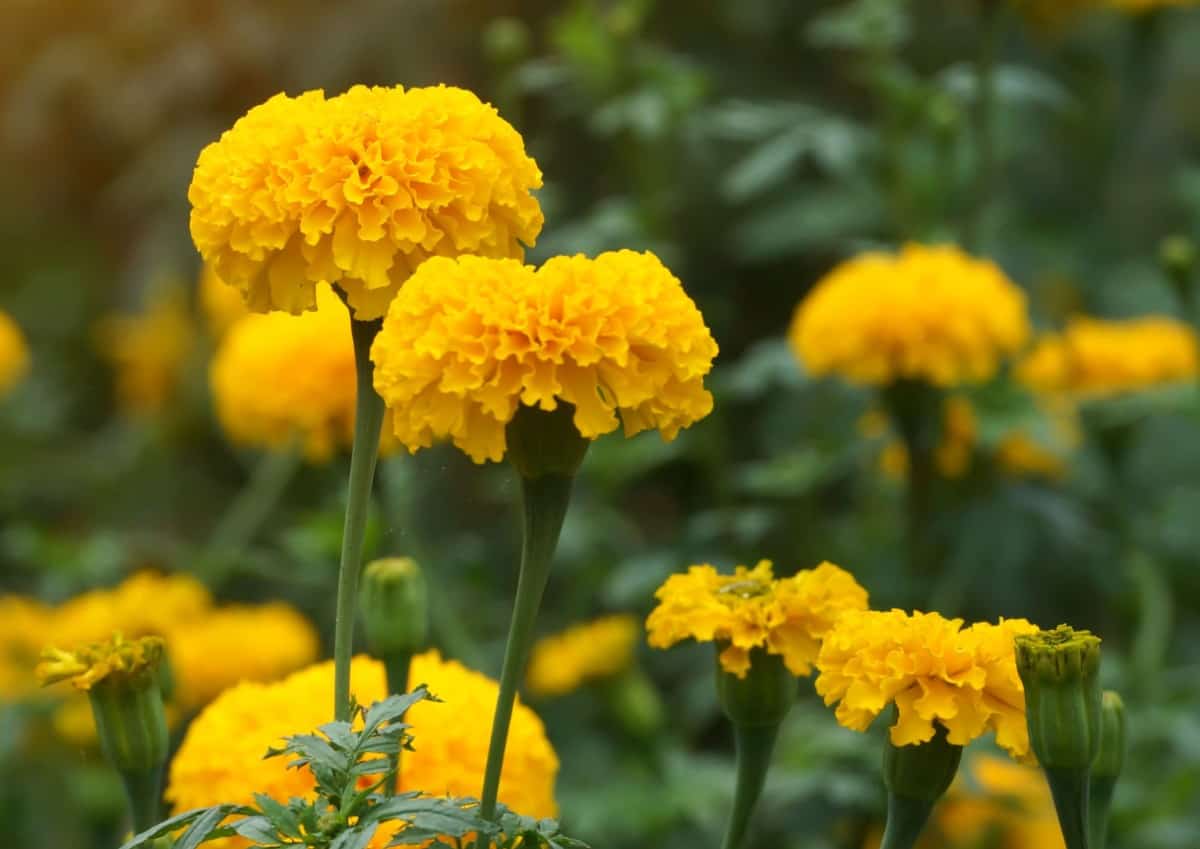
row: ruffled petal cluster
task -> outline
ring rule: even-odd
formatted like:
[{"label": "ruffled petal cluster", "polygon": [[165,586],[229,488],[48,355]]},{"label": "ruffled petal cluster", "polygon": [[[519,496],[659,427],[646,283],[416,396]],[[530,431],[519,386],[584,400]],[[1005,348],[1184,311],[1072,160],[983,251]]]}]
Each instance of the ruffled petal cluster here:
[{"label": "ruffled petal cluster", "polygon": [[322,462],[353,443],[356,393],[356,368],[348,309],[327,285],[316,289],[316,310],[297,316],[282,314],[250,314],[235,322],[220,342],[210,367],[210,382],[218,420],[231,442],[278,451],[296,443],[312,462]]},{"label": "ruffled petal cluster", "polygon": [[575,625],[562,632],[539,640],[533,649],[527,672],[527,686],[530,693],[543,697],[552,697],[569,693],[589,681],[605,679],[618,675],[631,664],[640,630],[636,618],[627,614],[616,614]]},{"label": "ruffled petal cluster", "polygon": [[812,375],[836,375],[855,383],[880,386],[911,378],[944,387],[987,380],[995,374],[1004,358],[1022,349],[1030,334],[1025,295],[993,262],[974,258],[952,246],[933,247],[909,244],[897,254],[867,252],[836,267],[813,288],[797,308],[789,334],[791,349]]},{"label": "ruffled petal cluster", "polygon": [[574,407],[574,424],[582,436],[591,440],[622,425],[627,436],[655,427],[667,440],[711,411],[713,400],[703,383],[718,349],[700,313],[679,282],[653,254],[619,250],[590,259],[580,256],[553,258],[536,270],[515,261],[468,257],[430,260],[411,278],[393,302],[373,349],[376,389],[392,409],[396,438],[413,452],[446,437],[478,463],[502,459],[506,450],[505,428],[520,404],[552,411],[563,401]]},{"label": "ruffled petal cluster", "polygon": [[990,730],[995,732],[997,743],[1019,759],[1029,752],[1023,689],[1015,665],[1014,644],[1015,635],[1036,632],[1037,627],[1022,619],[1001,620],[999,624],[978,623],[964,629],[962,619],[948,620],[935,613],[912,613],[896,610],[846,613],[825,637],[816,663],[819,673],[815,687],[828,706],[837,703],[836,716],[841,725],[863,732],[888,705],[894,703],[899,713],[890,733],[894,745],[912,745],[932,740],[937,722],[947,730],[949,743],[964,745]]},{"label": "ruffled petal cluster", "polygon": [[400,286],[428,257],[467,254],[521,259],[524,245],[533,245],[544,220],[533,192],[543,179],[517,131],[470,91],[444,86],[411,89],[356,86],[330,99],[317,89],[294,98],[281,94],[254,108],[200,154],[189,191],[191,235],[200,253],[222,279],[239,289],[252,310],[300,312],[316,307],[315,285],[323,280],[341,288],[359,319],[379,318]]},{"label": "ruffled petal cluster", "polygon": [[848,572],[828,562],[785,579],[775,579],[771,562],[762,560],[752,568],[737,566],[733,575],[722,575],[709,564],[691,566],[686,573],[673,575],[655,592],[659,603],[646,621],[649,645],[665,649],[683,640],[712,641],[724,645],[719,658],[724,670],[743,678],[750,667],[750,652],[763,647],[768,653],[781,656],[788,669],[797,676],[809,675],[822,641],[838,619],[849,611],[866,610],[869,595]]},{"label": "ruffled petal cluster", "polygon": [[[166,796],[176,812],[223,802],[253,803],[254,793],[263,793],[281,802],[311,794],[314,784],[310,772],[286,768],[287,758],[263,759],[264,752],[290,734],[307,733],[328,721],[328,704],[333,685],[333,663],[327,662],[307,668],[275,684],[243,684],[226,691],[196,717],[171,765]],[[414,657],[410,680],[424,682],[441,701],[416,704],[406,715],[414,736],[414,751],[404,753],[401,763],[400,790],[420,790],[434,795],[475,796],[481,787],[497,687],[494,681],[432,651]],[[499,793],[500,801],[517,811],[533,817],[552,817],[558,812],[553,789],[559,763],[538,716],[519,702],[513,715]],[[352,661],[352,688],[358,703],[369,704],[387,696],[383,664],[363,656]],[[229,848],[249,845],[237,838],[211,844]]]},{"label": "ruffled petal cluster", "polygon": [[18,325],[7,313],[0,311],[0,396],[5,395],[23,379],[29,368],[29,353],[25,338]]},{"label": "ruffled petal cluster", "polygon": [[1137,319],[1113,321],[1083,317],[1073,318],[1062,333],[1043,337],[1017,367],[1017,376],[1022,383],[1039,392],[1058,393],[1084,398],[1103,397],[1196,379],[1200,358],[1196,333],[1188,324],[1168,317],[1152,316]]}]

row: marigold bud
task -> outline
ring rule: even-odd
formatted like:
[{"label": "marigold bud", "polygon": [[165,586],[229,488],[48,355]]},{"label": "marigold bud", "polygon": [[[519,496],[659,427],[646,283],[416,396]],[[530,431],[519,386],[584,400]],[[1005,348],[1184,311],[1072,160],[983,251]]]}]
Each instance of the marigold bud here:
[{"label": "marigold bud", "polygon": [[360,600],[368,647],[373,655],[381,659],[397,653],[412,654],[423,650],[427,641],[428,623],[427,585],[420,567],[413,559],[406,557],[392,557],[373,561],[366,566]]},{"label": "marigold bud", "polygon": [[547,411],[540,408],[521,405],[506,428],[507,456],[524,479],[534,479],[548,474],[573,478],[584,458],[591,441],[582,436],[574,423],[575,410],[573,405],[559,401],[555,410]]},{"label": "marigold bud", "polygon": [[1031,746],[1043,768],[1087,769],[1095,758],[1100,744],[1100,692],[1098,676],[1100,660],[1100,639],[1089,632],[1061,625],[1054,629],[1015,637],[1017,669],[1025,689],[1026,710]]},{"label": "marigold bud", "polygon": [[1117,781],[1123,766],[1126,743],[1126,722],[1123,701],[1115,691],[1105,691],[1102,697],[1100,723],[1100,745],[1098,754],[1092,764],[1089,785],[1089,813],[1088,820],[1090,849],[1105,849],[1112,801]]}]

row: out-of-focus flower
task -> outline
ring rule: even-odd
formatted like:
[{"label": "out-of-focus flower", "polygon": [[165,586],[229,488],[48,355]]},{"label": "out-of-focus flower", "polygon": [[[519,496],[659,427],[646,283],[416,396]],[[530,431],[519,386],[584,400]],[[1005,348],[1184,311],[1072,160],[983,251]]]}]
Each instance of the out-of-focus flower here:
[{"label": "out-of-focus flower", "polygon": [[854,383],[882,386],[902,380],[918,380],[944,387],[985,380],[996,374],[1002,360],[1020,350],[1030,336],[1025,295],[993,262],[974,258],[952,246],[933,247],[909,244],[896,254],[866,253],[843,263],[818,282],[797,308],[789,334],[792,350],[808,371],[815,375],[834,374]]},{"label": "out-of-focus flower", "polygon": [[224,280],[240,289],[252,310],[299,312],[317,307],[316,284],[326,280],[345,292],[358,320],[382,316],[399,287],[429,257],[467,254],[522,259],[523,244],[533,245],[544,220],[532,190],[541,187],[541,171],[525,152],[522,137],[490,107],[467,90],[444,86],[411,89],[356,86],[328,100],[322,91],[310,91],[294,98],[281,94],[254,108],[200,155],[189,191],[192,236],[199,251]]},{"label": "out-of-focus flower", "polygon": [[0,311],[0,396],[8,394],[27,374],[29,366],[29,353],[25,338],[18,325],[7,313]]},{"label": "out-of-focus flower", "polygon": [[1016,375],[1021,382],[1038,392],[1063,394],[1083,398],[1105,397],[1173,383],[1194,381],[1200,364],[1196,334],[1190,326],[1173,318],[1152,316],[1137,319],[1113,321],[1082,317],[1073,318],[1062,333],[1043,337],[1018,365]]},{"label": "out-of-focus flower", "polygon": [[98,641],[117,631],[133,638],[151,635],[163,636],[177,628],[189,626],[208,614],[214,602],[206,588],[192,576],[181,573],[165,575],[150,571],[141,571],[129,577],[116,587],[97,589],[77,595],[56,608],[54,614],[55,639],[64,645],[76,645]]},{"label": "out-of-focus flower", "polygon": [[839,617],[849,611],[865,610],[869,601],[867,593],[848,572],[828,562],[785,579],[775,579],[770,561],[762,560],[752,569],[739,565],[733,575],[721,575],[709,564],[691,566],[685,574],[672,575],[655,593],[659,603],[646,620],[649,645],[665,649],[687,638],[728,644],[719,654],[723,670],[743,678],[750,666],[750,651],[761,646],[770,654],[781,655],[789,671],[801,677],[810,674],[823,640]]},{"label": "out-of-focus flower", "polygon": [[162,412],[173,398],[195,344],[195,327],[179,292],[170,292],[157,297],[140,315],[114,315],[102,320],[96,327],[96,342],[99,353],[115,369],[115,385],[118,402],[129,414],[150,415]]},{"label": "out-of-focus flower", "polygon": [[894,611],[854,611],[844,614],[825,637],[816,663],[819,673],[815,687],[828,706],[838,702],[836,718],[845,727],[863,732],[890,702],[895,704],[899,715],[891,730],[891,743],[902,747],[932,740],[937,722],[947,730],[950,743],[961,747],[990,730],[995,731],[997,743],[1016,757],[1024,757],[1029,749],[1023,688],[1016,668],[1013,643],[1015,635],[1037,632],[1037,627],[1022,619],[1001,620],[999,624],[978,623],[964,629],[962,619],[947,620],[935,613],[909,613]]},{"label": "out-of-focus flower", "polygon": [[619,250],[590,259],[580,256],[553,258],[536,270],[512,260],[489,260],[472,257],[430,260],[411,278],[394,301],[372,350],[376,388],[393,411],[396,437],[413,452],[445,436],[478,463],[504,458],[507,444],[505,429],[521,405],[553,411],[563,402],[573,406],[573,426],[588,440],[622,427],[627,437],[653,427],[667,440],[711,412],[713,398],[703,385],[718,349],[700,313],[676,277],[652,254]]},{"label": "out-of-focus flower", "polygon": [[[333,663],[327,662],[303,670],[275,684],[241,684],[223,693],[194,720],[170,768],[167,798],[176,812],[226,801],[252,803],[255,793],[263,793],[281,802],[313,792],[311,773],[287,768],[285,758],[262,759],[263,752],[289,734],[306,733],[327,721],[327,703],[333,680]],[[412,680],[424,682],[441,701],[416,704],[406,715],[414,736],[414,750],[402,755],[399,788],[437,795],[475,796],[481,785],[497,685],[494,681],[432,651],[413,658]],[[559,763],[539,718],[528,707],[518,705],[513,717],[500,791],[501,800],[516,811],[535,817],[555,816],[557,809],[553,786]],[[352,683],[358,703],[369,704],[386,696],[384,665],[363,656],[352,663]],[[245,841],[233,839],[211,845],[228,847],[247,846]]]},{"label": "out-of-focus flower", "polygon": [[553,697],[571,692],[586,682],[617,676],[631,664],[639,631],[637,620],[627,613],[603,617],[573,626],[562,632],[542,639],[534,646],[527,674],[527,685],[530,692],[540,697]]},{"label": "out-of-focus flower", "polygon": [[232,324],[249,312],[240,292],[220,279],[210,263],[204,263],[197,286],[197,301],[200,313],[204,316],[210,335],[215,338],[221,338]]},{"label": "out-of-focus flower", "polygon": [[337,450],[351,446],[355,419],[356,379],[355,358],[347,309],[328,286],[320,286],[316,294],[316,310],[297,316],[282,314],[249,314],[234,323],[221,341],[210,367],[210,381],[218,419],[227,436],[236,443],[277,450],[296,443],[313,462],[327,461]]},{"label": "out-of-focus flower", "polygon": [[11,702],[21,700],[31,695],[37,685],[33,672],[38,657],[42,648],[54,632],[52,625],[52,609],[35,600],[17,596],[0,596],[0,702]]}]

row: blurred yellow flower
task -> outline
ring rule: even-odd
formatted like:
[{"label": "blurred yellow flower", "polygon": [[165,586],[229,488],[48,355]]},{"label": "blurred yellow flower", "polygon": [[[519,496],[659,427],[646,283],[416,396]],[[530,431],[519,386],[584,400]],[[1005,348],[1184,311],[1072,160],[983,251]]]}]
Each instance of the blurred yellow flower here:
[{"label": "blurred yellow flower", "polygon": [[[340,449],[350,447],[353,439],[356,391],[356,366],[347,308],[327,285],[321,285],[316,291],[316,310],[297,316],[282,314],[248,314],[234,323],[220,342],[210,367],[210,380],[218,421],[232,442],[279,451],[295,442],[314,463],[328,460]],[[384,439],[383,451],[389,450],[389,440]]]},{"label": "blurred yellow flower", "polygon": [[[965,759],[948,794],[937,806],[932,820],[915,849],[1045,849],[1065,849],[1052,798],[1044,777],[1038,768],[987,754],[979,754]],[[864,843],[863,849],[879,849],[880,835],[876,833]]]},{"label": "blurred yellow flower", "polygon": [[527,686],[531,694],[542,697],[551,697],[569,693],[589,681],[608,678],[619,674],[631,665],[640,630],[636,618],[626,613],[603,617],[573,626],[562,632],[539,640],[533,649],[527,673]]},{"label": "blurred yellow flower", "polygon": [[27,374],[29,366],[29,353],[25,338],[18,325],[7,313],[0,311],[0,396],[5,395],[13,389]]},{"label": "blurred yellow flower", "polygon": [[208,613],[213,603],[210,593],[199,581],[189,575],[181,573],[166,575],[150,571],[140,571],[127,578],[117,587],[92,590],[73,597],[56,608],[54,614],[54,639],[63,645],[72,646],[101,640],[117,630],[130,637],[153,635],[163,636],[177,628],[188,626]]},{"label": "blurred yellow flower", "polygon": [[963,746],[990,730],[995,731],[997,743],[1016,757],[1025,757],[1029,750],[1023,688],[1015,668],[1014,636],[1038,631],[1037,627],[1022,619],[1001,620],[999,624],[978,623],[964,629],[962,619],[947,620],[935,613],[892,611],[852,611],[843,615],[825,637],[816,663],[819,673],[815,687],[828,706],[838,702],[836,717],[844,727],[863,732],[890,703],[897,705],[898,717],[891,729],[891,742],[899,746],[923,743],[933,738],[935,721],[947,730],[950,743]]},{"label": "blurred yellow flower", "polygon": [[396,438],[413,452],[447,436],[477,463],[502,459],[506,450],[505,427],[521,404],[553,411],[561,401],[574,406],[574,427],[589,440],[623,426],[626,437],[656,427],[667,441],[712,411],[712,397],[703,384],[718,349],[700,313],[679,282],[653,254],[619,250],[590,259],[580,256],[552,258],[537,270],[514,261],[468,257],[430,260],[415,274],[394,301],[372,350],[376,388],[394,413]]},{"label": "blurred yellow flower", "polygon": [[815,285],[797,308],[788,336],[792,350],[812,375],[834,374],[854,383],[883,386],[905,379],[921,380],[940,387],[987,380],[996,373],[1002,360],[1020,350],[1030,334],[1024,293],[992,262],[974,258],[953,246],[932,247],[908,244],[897,254],[866,253],[841,264]]},{"label": "blurred yellow flower", "polygon": [[[263,759],[264,752],[290,734],[308,733],[328,720],[327,703],[333,680],[333,663],[327,662],[303,670],[275,684],[241,684],[223,693],[193,721],[171,765],[166,797],[176,812],[223,802],[252,803],[254,793],[264,793],[281,802],[311,793],[314,784],[310,772],[286,768],[286,758]],[[414,657],[410,680],[426,683],[432,693],[444,701],[417,704],[406,714],[414,735],[414,751],[403,754],[399,789],[419,790],[436,795],[476,796],[481,785],[497,685],[494,681],[432,651]],[[557,811],[553,788],[559,762],[538,716],[520,703],[514,712],[499,799],[517,812],[536,817],[554,816]],[[369,704],[387,695],[383,664],[362,656],[352,663],[352,683],[357,701]],[[211,844],[215,847],[248,846],[244,840],[232,839]]]},{"label": "blurred yellow flower", "polygon": [[76,690],[87,691],[100,682],[109,679],[130,679],[147,674],[155,674],[163,658],[164,644],[160,637],[150,636],[129,640],[118,633],[102,641],[68,650],[52,647],[44,649],[35,672],[40,683],[44,686],[68,680]]},{"label": "blurred yellow flower", "polygon": [[155,414],[163,411],[174,396],[195,343],[195,328],[180,293],[173,291],[156,298],[143,313],[136,315],[114,315],[100,321],[96,328],[97,350],[115,371],[115,385],[118,403],[128,412],[136,415]]},{"label": "blurred yellow flower", "polygon": [[721,575],[709,564],[691,566],[686,573],[671,575],[655,594],[659,602],[646,621],[649,645],[665,649],[685,639],[726,644],[719,657],[723,669],[741,678],[749,670],[751,649],[761,647],[782,658],[793,675],[808,676],[820,650],[821,642],[842,614],[867,608],[868,594],[847,571],[827,562],[787,578],[775,579],[771,562],[763,559],[752,568],[737,566],[733,575]]},{"label": "blurred yellow flower", "polygon": [[1199,362],[1196,332],[1187,324],[1169,317],[1151,316],[1137,319],[1113,321],[1083,317],[1072,318],[1063,333],[1044,336],[1017,366],[1017,379],[1037,392],[1092,398],[1109,396],[1177,382],[1195,381]]},{"label": "blurred yellow flower", "polygon": [[202,268],[197,289],[197,300],[200,312],[204,317],[212,337],[220,339],[233,323],[247,314],[248,310],[240,292],[220,279],[210,263],[205,263]]},{"label": "blurred yellow flower", "polygon": [[14,702],[27,698],[36,690],[37,684],[33,671],[41,649],[54,633],[53,624],[53,610],[35,600],[17,596],[0,596],[0,702]]},{"label": "blurred yellow flower", "polygon": [[533,245],[544,219],[532,191],[543,184],[540,169],[525,153],[522,137],[489,106],[467,90],[444,86],[411,89],[356,86],[328,100],[320,89],[293,98],[281,93],[253,109],[200,154],[189,191],[192,237],[201,255],[225,281],[239,288],[252,310],[299,312],[317,307],[316,284],[327,280],[345,292],[358,319],[381,317],[401,284],[429,257],[467,254],[522,259],[523,244]]}]

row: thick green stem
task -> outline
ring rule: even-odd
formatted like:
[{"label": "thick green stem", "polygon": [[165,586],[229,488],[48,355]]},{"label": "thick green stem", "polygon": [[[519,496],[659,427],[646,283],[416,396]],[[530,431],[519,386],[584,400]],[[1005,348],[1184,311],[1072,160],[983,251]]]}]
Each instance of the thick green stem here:
[{"label": "thick green stem", "polygon": [[358,604],[358,583],[362,565],[362,552],[371,491],[384,413],[384,403],[373,388],[373,369],[369,354],[371,345],[381,325],[381,320],[361,321],[351,319],[351,328],[355,353],[357,385],[355,430],[350,468],[347,503],[339,570],[334,656],[335,664],[334,710],[336,719],[345,721],[350,719],[350,663],[352,654],[355,617]]},{"label": "thick green stem", "polygon": [[1112,800],[1117,780],[1115,777],[1092,777],[1090,784],[1088,806],[1088,825],[1090,845],[1090,849],[1105,849],[1106,845]]},{"label": "thick green stem", "polygon": [[482,815],[489,820],[495,816],[502,765],[514,703],[520,681],[524,673],[533,640],[535,621],[550,571],[553,556],[568,505],[573,477],[559,474],[546,474],[535,478],[522,477],[524,528],[522,555],[515,600],[501,673],[499,692],[494,714],[480,809]]},{"label": "thick green stem", "polygon": [[732,810],[721,849],[740,849],[757,802],[764,786],[780,724],[752,725],[734,723],[734,735],[736,754],[736,784]]},{"label": "thick green stem", "polygon": [[412,654],[403,654],[399,655],[389,656],[383,658],[389,695],[395,695],[407,693],[412,658]]},{"label": "thick green stem", "polygon": [[122,780],[128,797],[134,834],[140,833],[151,828],[160,822],[160,805],[163,771],[163,766],[143,770],[120,770]]},{"label": "thick green stem", "polygon": [[992,198],[996,166],[996,157],[994,124],[996,101],[995,66],[1003,30],[1004,4],[995,0],[981,0],[981,31],[976,60],[976,82],[973,124],[977,161],[975,180],[971,202],[971,213],[967,219],[964,240],[966,247],[977,249],[984,220]]},{"label": "thick green stem", "polygon": [[884,399],[905,446],[908,459],[906,506],[906,530],[910,575],[935,576],[940,569],[932,532],[933,512],[936,478],[935,451],[941,431],[941,395],[936,389],[918,381],[903,381],[887,388]]},{"label": "thick green stem", "polygon": [[889,793],[888,798],[886,827],[879,849],[912,849],[920,835],[935,803],[925,800]]},{"label": "thick green stem", "polygon": [[1097,849],[1089,843],[1089,778],[1087,769],[1055,768],[1044,769],[1054,801],[1066,849]]}]

